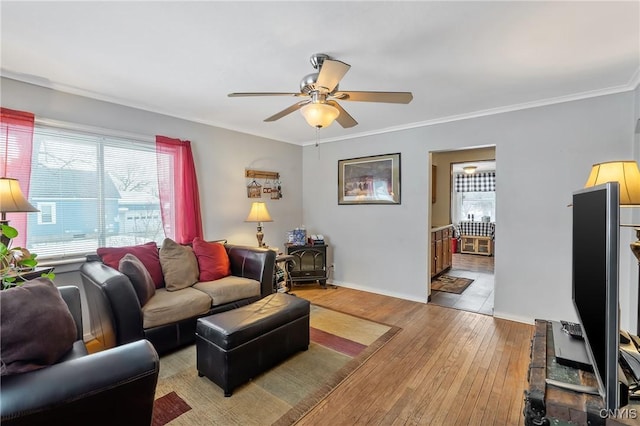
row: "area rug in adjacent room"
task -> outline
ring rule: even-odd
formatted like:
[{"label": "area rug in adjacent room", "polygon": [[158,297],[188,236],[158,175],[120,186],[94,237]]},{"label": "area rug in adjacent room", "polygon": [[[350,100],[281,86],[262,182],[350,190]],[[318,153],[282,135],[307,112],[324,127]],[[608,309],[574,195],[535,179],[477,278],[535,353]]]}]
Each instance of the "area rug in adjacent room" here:
[{"label": "area rug in adjacent room", "polygon": [[434,290],[458,294],[460,294],[475,280],[466,278],[452,276],[446,275],[441,275],[432,281],[431,285],[431,289]]},{"label": "area rug in adjacent room", "polygon": [[196,350],[194,345],[162,357],[160,363],[160,375],[156,392],[156,402],[154,406],[154,426],[171,425],[288,425],[294,423],[324,398],[347,377],[362,365],[400,330],[399,328],[371,321],[312,304],[310,318],[310,332],[311,342],[308,350],[299,353],[236,389],[231,397],[225,398],[222,389],[205,377],[199,377],[195,368]]}]

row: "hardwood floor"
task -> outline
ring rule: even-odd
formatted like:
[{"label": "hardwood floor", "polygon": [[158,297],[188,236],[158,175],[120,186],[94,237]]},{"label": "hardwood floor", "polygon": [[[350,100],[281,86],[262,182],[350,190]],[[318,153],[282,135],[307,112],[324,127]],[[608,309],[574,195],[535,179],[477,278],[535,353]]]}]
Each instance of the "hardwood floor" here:
[{"label": "hardwood floor", "polygon": [[437,305],[489,315],[493,315],[494,301],[494,289],[495,285],[494,272],[494,257],[480,255],[453,253],[452,268],[444,274],[448,275],[473,279],[473,283],[461,294],[457,294],[433,290],[431,294],[431,302]]},{"label": "hardwood floor", "polygon": [[299,425],[473,425],[523,425],[523,392],[527,385],[530,341],[534,326],[439,306],[414,302],[343,288],[325,290],[317,286],[294,286],[294,294],[319,305],[403,328],[398,334],[349,377],[300,421]]},{"label": "hardwood floor", "polygon": [[473,254],[452,253],[452,269],[456,269],[477,272],[493,274],[494,272],[494,264],[495,256],[488,256]]}]

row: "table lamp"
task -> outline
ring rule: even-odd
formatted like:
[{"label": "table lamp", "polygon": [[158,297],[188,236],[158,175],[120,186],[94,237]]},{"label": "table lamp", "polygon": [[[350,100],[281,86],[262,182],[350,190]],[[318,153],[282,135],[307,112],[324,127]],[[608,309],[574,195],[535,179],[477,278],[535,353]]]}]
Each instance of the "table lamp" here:
[{"label": "table lamp", "polygon": [[256,235],[258,242],[258,247],[263,247],[264,245],[263,241],[262,222],[271,222],[273,221],[270,215],[264,202],[253,202],[248,216],[245,222],[257,222],[257,231]]},{"label": "table lamp", "polygon": [[[0,180],[0,225],[8,225],[9,221],[6,217],[6,212],[35,212],[39,211],[26,200],[22,192],[17,179],[2,177]],[[9,243],[10,239],[3,235],[0,235],[0,240],[6,247]]]},{"label": "table lamp", "polygon": [[[591,172],[585,186],[585,188],[594,186],[608,182],[618,182],[620,194],[620,207],[640,207],[640,172],[638,165],[635,161],[613,161],[593,165]],[[630,244],[631,249],[638,261],[639,271],[638,278],[639,300],[640,298],[640,225],[620,225],[624,227],[634,227],[638,240]],[[638,305],[638,320],[636,334],[640,333],[640,299]]]}]

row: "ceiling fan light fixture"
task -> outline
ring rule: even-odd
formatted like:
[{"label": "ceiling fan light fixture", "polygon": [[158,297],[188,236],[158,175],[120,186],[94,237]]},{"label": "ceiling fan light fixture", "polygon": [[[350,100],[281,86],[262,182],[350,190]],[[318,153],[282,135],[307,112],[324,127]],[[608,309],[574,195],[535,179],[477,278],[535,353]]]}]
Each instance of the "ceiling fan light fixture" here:
[{"label": "ceiling fan light fixture", "polygon": [[332,124],[335,119],[339,116],[340,112],[336,107],[325,103],[309,103],[300,109],[301,113],[309,125],[316,128],[322,128],[327,127]]}]

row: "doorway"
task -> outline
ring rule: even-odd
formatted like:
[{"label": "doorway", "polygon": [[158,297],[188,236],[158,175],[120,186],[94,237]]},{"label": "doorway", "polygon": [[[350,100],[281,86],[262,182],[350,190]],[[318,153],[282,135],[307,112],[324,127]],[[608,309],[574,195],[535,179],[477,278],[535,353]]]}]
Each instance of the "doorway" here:
[{"label": "doorway", "polygon": [[[437,305],[489,315],[493,315],[495,288],[495,178],[495,147],[483,147],[430,153],[432,172],[438,174],[431,180],[436,184],[432,187],[430,217],[429,217],[431,229],[438,229],[449,224],[452,236],[451,253],[451,267],[435,276],[432,271],[432,281],[429,286],[429,302]],[[481,186],[479,182],[487,179],[493,183],[493,187]],[[456,282],[457,286],[442,285],[443,283]],[[474,191],[481,187],[482,191]]]}]

